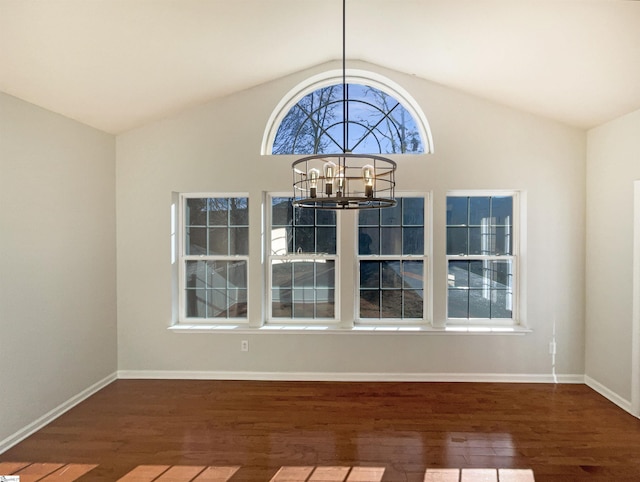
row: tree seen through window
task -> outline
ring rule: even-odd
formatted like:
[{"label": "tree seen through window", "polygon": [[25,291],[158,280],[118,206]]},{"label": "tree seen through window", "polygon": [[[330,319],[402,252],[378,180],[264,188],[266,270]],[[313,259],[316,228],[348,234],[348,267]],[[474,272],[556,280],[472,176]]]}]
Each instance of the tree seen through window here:
[{"label": "tree seen through window", "polygon": [[[412,115],[392,96],[376,88],[360,84],[347,84],[346,121],[343,109],[343,84],[337,84],[318,89],[302,98],[284,117],[277,131],[272,150],[273,154],[335,154],[343,151],[364,154],[417,154],[425,152],[417,124]],[[348,127],[348,139],[345,147],[344,137],[345,121]]]}]

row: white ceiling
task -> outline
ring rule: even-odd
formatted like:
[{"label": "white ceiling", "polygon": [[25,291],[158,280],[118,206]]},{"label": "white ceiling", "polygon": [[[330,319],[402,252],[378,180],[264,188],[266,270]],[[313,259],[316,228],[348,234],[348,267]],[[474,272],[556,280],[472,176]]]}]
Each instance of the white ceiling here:
[{"label": "white ceiling", "polygon": [[[119,133],[184,108],[332,60],[342,58],[342,0],[0,0],[0,90],[110,133]],[[592,127],[640,108],[640,1],[628,0],[347,0],[347,58],[362,60],[404,72],[582,128]]]}]

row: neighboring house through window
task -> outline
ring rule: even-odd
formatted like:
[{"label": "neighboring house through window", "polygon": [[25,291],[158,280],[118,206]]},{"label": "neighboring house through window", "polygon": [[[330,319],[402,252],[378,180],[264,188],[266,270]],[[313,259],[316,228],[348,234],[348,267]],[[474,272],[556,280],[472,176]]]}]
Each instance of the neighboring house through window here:
[{"label": "neighboring house through window", "polygon": [[243,195],[182,195],[180,199],[181,208],[180,279],[180,297],[179,320],[183,322],[207,322],[234,319],[247,319],[247,309],[249,236],[248,197]]},{"label": "neighboring house through window", "polygon": [[407,320],[421,321],[425,319],[427,305],[425,301],[427,270],[425,244],[425,196],[397,197],[397,205],[392,208],[363,210],[359,212],[358,221],[359,319],[363,322],[370,322],[377,319],[388,321],[396,320],[409,321]]},{"label": "neighboring house through window", "polygon": [[458,192],[447,195],[447,228],[448,297],[447,301],[448,319],[453,322],[478,320],[483,322],[516,321],[518,316],[517,305],[518,228],[517,212],[518,200],[517,193],[471,193]]}]

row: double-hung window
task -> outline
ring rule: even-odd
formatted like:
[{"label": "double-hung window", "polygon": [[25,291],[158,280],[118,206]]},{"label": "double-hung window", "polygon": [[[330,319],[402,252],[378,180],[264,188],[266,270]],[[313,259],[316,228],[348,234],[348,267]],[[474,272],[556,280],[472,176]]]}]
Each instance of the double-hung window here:
[{"label": "double-hung window", "polygon": [[426,318],[427,308],[426,298],[427,288],[426,284],[427,276],[425,213],[426,198],[422,196],[410,197],[397,197],[397,205],[392,208],[362,210],[358,214],[358,248],[359,288],[358,319],[363,323],[382,321],[420,322]]},{"label": "double-hung window", "polygon": [[247,319],[249,240],[249,204],[247,195],[185,195],[180,197],[182,224],[180,251],[180,286],[179,321],[184,322],[206,322],[230,320]]},{"label": "double-hung window", "polygon": [[512,321],[517,318],[516,276],[518,247],[517,193],[450,193],[447,197],[447,228],[446,238],[448,273],[447,303],[448,319],[452,321],[491,320],[491,322]]},{"label": "double-hung window", "polygon": [[293,198],[274,195],[267,196],[269,232],[267,243],[268,321],[286,322],[304,320],[309,323],[317,320],[335,321],[337,316],[336,298],[338,261],[336,211],[293,207]]}]

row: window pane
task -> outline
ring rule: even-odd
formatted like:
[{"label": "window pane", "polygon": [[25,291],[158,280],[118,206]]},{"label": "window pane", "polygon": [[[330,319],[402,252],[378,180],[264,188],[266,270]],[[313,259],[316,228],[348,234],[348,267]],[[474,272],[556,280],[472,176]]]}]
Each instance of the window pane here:
[{"label": "window pane", "polygon": [[246,318],[247,314],[247,290],[239,290],[229,290],[228,295],[229,302],[228,303],[228,316],[231,318]]},{"label": "window pane", "polygon": [[381,262],[377,261],[360,261],[360,288],[380,288],[380,270]]},{"label": "window pane", "polygon": [[207,317],[212,318],[220,317],[225,318],[227,317],[227,307],[228,303],[226,290],[207,290]]},{"label": "window pane", "polygon": [[512,292],[505,290],[492,290],[491,295],[491,318],[512,318]]},{"label": "window pane", "polygon": [[293,281],[293,286],[297,288],[314,288],[314,262],[294,262],[293,265],[294,276]]},{"label": "window pane", "polygon": [[249,233],[249,227],[234,227],[229,230],[230,237],[229,250],[230,250],[229,255],[248,255]]},{"label": "window pane", "polygon": [[469,225],[479,225],[483,222],[489,222],[490,216],[490,197],[469,197]]},{"label": "window pane", "polygon": [[272,263],[272,286],[275,288],[291,287],[293,284],[293,274],[292,272],[294,263],[284,262],[275,259]]},{"label": "window pane", "polygon": [[248,198],[230,198],[229,215],[229,224],[233,226],[247,226],[249,221],[248,212]]},{"label": "window pane", "polygon": [[389,208],[380,209],[381,217],[381,225],[388,226],[400,226],[402,223],[402,199],[398,199],[398,202],[395,207]]},{"label": "window pane", "polygon": [[316,291],[316,316],[319,318],[335,318],[335,290],[331,289],[320,289]]},{"label": "window pane", "polygon": [[381,292],[382,296],[382,301],[381,318],[402,318],[402,291],[398,290],[384,290]]},{"label": "window pane", "polygon": [[447,254],[451,255],[468,254],[468,231],[466,227],[447,227]]},{"label": "window pane", "polygon": [[468,198],[464,197],[447,197],[447,226],[463,226],[468,224]]},{"label": "window pane", "polygon": [[403,290],[403,305],[404,309],[403,318],[423,318],[423,290]]},{"label": "window pane", "polygon": [[412,228],[404,227],[403,230],[403,248],[402,253],[410,255],[411,254],[424,254],[424,231],[422,227],[416,228]]},{"label": "window pane", "polygon": [[492,283],[492,287],[498,289],[506,289],[510,290],[512,287],[512,279],[513,273],[511,260],[506,260],[502,261],[492,261],[491,266],[492,270],[491,275]]},{"label": "window pane", "polygon": [[468,290],[464,289],[454,289],[450,288],[448,291],[448,318],[468,318]]},{"label": "window pane", "polygon": [[483,247],[487,249],[487,246],[483,246],[482,237],[482,228],[476,227],[468,228],[468,237],[469,239],[468,244],[468,251],[466,254],[474,255],[483,254],[491,254],[487,252],[483,252]]},{"label": "window pane", "polygon": [[316,227],[317,237],[317,253],[336,254],[336,227]]},{"label": "window pane", "polygon": [[278,317],[291,318],[293,313],[292,308],[292,293],[290,288],[281,288],[279,289],[272,289],[272,317]]},{"label": "window pane", "polygon": [[472,288],[489,288],[490,284],[491,277],[490,262],[484,261],[468,261],[469,277],[469,286]]},{"label": "window pane", "polygon": [[403,225],[424,225],[424,198],[402,198]]},{"label": "window pane", "polygon": [[207,199],[197,198],[188,198],[186,201],[186,221],[188,226],[207,226]]},{"label": "window pane", "polygon": [[358,212],[358,221],[360,226],[378,226],[380,221],[380,209],[366,209]]},{"label": "window pane", "polygon": [[296,227],[294,230],[294,253],[315,253],[315,229],[312,227],[303,227],[305,228]]},{"label": "window pane", "polygon": [[207,228],[202,228],[186,227],[185,254],[188,255],[204,255],[207,251]]},{"label": "window pane", "polygon": [[380,254],[380,245],[379,241],[380,233],[380,228],[376,227],[369,227],[365,228],[359,228],[359,254],[361,255]]},{"label": "window pane", "polygon": [[376,290],[360,290],[360,318],[380,318],[380,291]]},{"label": "window pane", "polygon": [[513,221],[513,198],[509,195],[504,197],[492,197],[492,213],[493,223],[500,226],[507,225],[511,225]]},{"label": "window pane", "polygon": [[287,227],[279,227],[271,229],[271,241],[270,245],[271,249],[271,255],[285,255],[293,251],[293,228]]},{"label": "window pane", "polygon": [[491,318],[490,305],[490,294],[488,290],[470,289],[469,292],[469,318]]},{"label": "window pane", "polygon": [[315,302],[315,291],[312,289],[293,289],[293,318],[313,318],[315,314],[314,312]]},{"label": "window pane", "polygon": [[294,216],[295,214],[294,222],[296,226],[313,226],[315,223],[315,211],[317,210],[312,209],[298,208],[294,207]]},{"label": "window pane", "polygon": [[386,255],[398,255],[402,254],[402,228],[398,227],[382,227],[381,230],[381,254]]},{"label": "window pane", "polygon": [[227,267],[228,271],[228,286],[231,288],[240,288],[247,289],[247,261],[235,261],[233,262],[229,262]]},{"label": "window pane", "polygon": [[229,237],[228,228],[224,227],[218,227],[216,228],[209,228],[209,249],[207,254],[212,255],[229,255]]},{"label": "window pane", "polygon": [[185,294],[186,296],[186,316],[196,318],[206,318],[206,289],[187,289]]},{"label": "window pane", "polygon": [[468,261],[449,261],[448,266],[448,287],[469,287]]},{"label": "window pane", "polygon": [[228,214],[229,200],[225,198],[210,198],[208,206],[209,210],[209,219],[208,226],[228,226]]},{"label": "window pane", "polygon": [[323,288],[325,287],[333,289],[335,286],[335,261],[331,260],[324,263],[320,262],[316,262],[316,288]]},{"label": "window pane", "polygon": [[511,227],[496,227],[495,230],[495,254],[512,254],[512,244]]},{"label": "window pane", "polygon": [[324,226],[336,226],[336,215],[335,211],[329,210],[316,210],[316,224]]},{"label": "window pane", "polygon": [[382,264],[382,288],[402,288],[403,284],[402,279],[402,275],[400,271],[400,261],[383,261]]},{"label": "window pane", "polygon": [[334,302],[335,292],[335,260],[309,260],[293,260],[289,262],[272,261],[272,313],[273,317],[294,318],[335,318]]},{"label": "window pane", "polygon": [[[342,84],[322,87],[303,97],[286,114],[278,127],[272,148],[273,154],[295,154],[340,153],[346,150],[358,153],[422,153],[424,149],[416,120],[394,97],[378,89],[360,84],[348,84],[348,101],[350,108],[346,111],[357,113],[348,119],[343,120],[339,101],[343,94]],[[349,138],[345,143],[343,123],[350,122]],[[377,126],[372,130],[364,126]]]},{"label": "window pane", "polygon": [[206,262],[202,261],[187,261],[186,264],[185,283],[187,288],[204,288],[206,285]]},{"label": "window pane", "polygon": [[292,202],[290,198],[286,198],[274,197],[272,200],[272,224],[275,226],[284,226],[291,225],[293,217],[293,207],[291,203]]},{"label": "window pane", "polygon": [[227,261],[207,261],[207,287],[212,288],[227,288]]},{"label": "window pane", "polygon": [[423,289],[424,285],[424,265],[423,261],[403,261],[402,265],[403,267],[403,278],[404,286],[416,289]]}]

